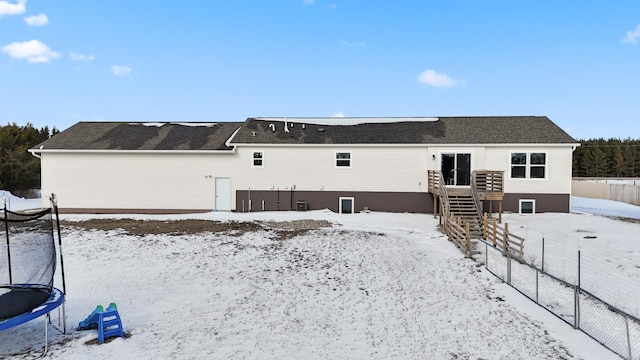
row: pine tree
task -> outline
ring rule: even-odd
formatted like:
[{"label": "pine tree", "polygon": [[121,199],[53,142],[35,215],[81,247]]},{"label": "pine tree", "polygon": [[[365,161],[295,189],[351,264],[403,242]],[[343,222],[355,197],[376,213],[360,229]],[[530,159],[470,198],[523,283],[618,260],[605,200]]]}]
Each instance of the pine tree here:
[{"label": "pine tree", "polygon": [[[36,130],[31,123],[21,127],[13,123],[5,126],[0,126],[0,189],[12,191],[33,189],[40,187],[40,161],[29,153],[28,150],[48,138],[52,135],[48,127]],[[54,127],[53,134],[58,132]]]},{"label": "pine tree", "polygon": [[626,166],[625,160],[621,149],[620,146],[617,146],[614,151],[613,160],[613,168],[616,177],[620,177],[624,175],[625,174]]}]

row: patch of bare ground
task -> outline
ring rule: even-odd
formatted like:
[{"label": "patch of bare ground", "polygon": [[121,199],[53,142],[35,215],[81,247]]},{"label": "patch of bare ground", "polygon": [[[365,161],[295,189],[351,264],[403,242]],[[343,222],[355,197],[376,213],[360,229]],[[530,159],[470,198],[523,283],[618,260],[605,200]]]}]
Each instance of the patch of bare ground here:
[{"label": "patch of bare ground", "polygon": [[306,233],[315,229],[331,227],[331,223],[325,220],[299,220],[278,222],[272,221],[259,222],[255,221],[250,222],[199,220],[137,220],[127,218],[123,219],[93,219],[81,221],[60,221],[63,228],[106,231],[119,229],[130,235],[138,236],[164,234],[173,235],[181,235],[205,233],[225,233],[231,235],[240,236],[245,233],[261,230],[272,230],[275,234],[275,238],[279,240],[289,239]]},{"label": "patch of bare ground", "polygon": [[615,217],[610,217],[616,220],[632,223],[640,224],[640,219],[631,218],[627,217],[613,216]]}]

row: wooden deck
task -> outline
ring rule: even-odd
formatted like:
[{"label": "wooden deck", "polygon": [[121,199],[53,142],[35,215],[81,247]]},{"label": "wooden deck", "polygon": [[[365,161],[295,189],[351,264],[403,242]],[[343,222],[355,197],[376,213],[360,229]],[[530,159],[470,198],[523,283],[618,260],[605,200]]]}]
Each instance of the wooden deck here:
[{"label": "wooden deck", "polygon": [[[497,200],[499,217],[501,222],[502,208],[502,203],[504,196],[504,171],[488,170],[474,170],[472,173],[471,185],[469,188],[459,187],[451,187],[445,185],[440,171],[434,170],[429,170],[427,176],[427,192],[434,194],[434,213],[436,209],[437,200],[443,195],[452,196],[459,196],[471,193],[476,201],[489,201],[489,211],[493,212],[493,202]],[[446,211],[440,215],[448,216],[449,215]]]},{"label": "wooden deck", "polygon": [[441,224],[444,231],[448,236],[466,256],[471,257],[478,252],[472,249],[471,237],[486,237],[487,231],[483,216],[483,208],[484,204],[480,201],[489,201],[489,207],[490,213],[493,201],[499,201],[499,219],[501,223],[503,192],[503,171],[477,170],[473,171],[471,177],[471,185],[467,187],[456,187],[446,186],[441,171],[429,170],[427,176],[427,191],[433,194],[434,217],[439,215]]}]

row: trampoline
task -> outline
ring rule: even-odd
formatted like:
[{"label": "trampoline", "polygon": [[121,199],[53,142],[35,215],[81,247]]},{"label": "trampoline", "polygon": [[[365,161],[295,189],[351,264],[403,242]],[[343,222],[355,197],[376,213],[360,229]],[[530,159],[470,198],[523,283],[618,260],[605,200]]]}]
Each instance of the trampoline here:
[{"label": "trampoline", "polygon": [[[7,210],[5,205],[0,215],[0,332],[25,323],[45,315],[44,346],[42,357],[46,354],[48,347],[48,328],[51,323],[49,314],[52,310],[61,307],[62,313],[62,326],[54,327],[63,334],[67,330],[64,318],[65,284],[61,248],[60,230],[54,198],[52,196],[52,208],[30,212],[14,212]],[[61,268],[60,274],[62,279],[63,290],[54,287],[54,278],[56,274],[57,254],[54,233],[54,222],[56,226]],[[55,223],[53,218],[55,214]]]}]

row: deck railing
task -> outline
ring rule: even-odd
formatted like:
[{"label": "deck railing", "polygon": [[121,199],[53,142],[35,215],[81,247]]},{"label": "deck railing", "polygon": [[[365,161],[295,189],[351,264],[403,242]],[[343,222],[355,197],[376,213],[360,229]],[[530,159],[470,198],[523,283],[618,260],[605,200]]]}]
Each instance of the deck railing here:
[{"label": "deck railing", "polygon": [[488,170],[474,170],[472,174],[472,179],[475,180],[475,185],[479,193],[503,193],[504,187],[504,171]]},{"label": "deck railing", "polygon": [[444,183],[441,172],[436,170],[428,170],[427,173],[427,188],[428,192],[439,196],[440,192],[441,184],[445,184]]},{"label": "deck railing", "polygon": [[477,175],[478,175],[477,171],[473,171],[471,177],[471,189],[473,200],[475,204],[476,209],[476,213],[478,217],[478,219],[482,219],[483,213],[478,192],[477,181]]},{"label": "deck railing", "polygon": [[448,218],[450,214],[449,203],[449,198],[446,186],[444,186],[444,181],[441,172],[433,170],[428,170],[428,191],[433,194],[439,198],[440,213],[441,219],[444,218],[445,219],[443,223],[444,231],[446,232]]},{"label": "deck railing", "polygon": [[505,223],[502,227],[498,225],[498,220],[485,213],[483,217],[483,238],[492,244],[493,246],[501,249],[506,256],[507,253],[517,257],[522,261],[524,257],[524,238],[513,233],[509,229],[509,224]]}]

